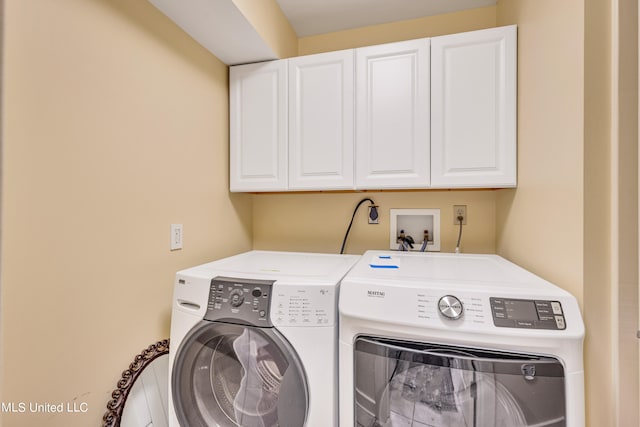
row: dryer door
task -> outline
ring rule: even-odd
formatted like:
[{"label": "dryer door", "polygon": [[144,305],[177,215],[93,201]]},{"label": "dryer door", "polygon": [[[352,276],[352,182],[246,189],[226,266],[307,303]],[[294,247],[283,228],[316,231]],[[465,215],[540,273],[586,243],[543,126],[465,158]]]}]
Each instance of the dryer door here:
[{"label": "dryer door", "polygon": [[276,427],[304,427],[308,409],[308,388],[303,368],[295,351],[283,336],[273,328],[261,328],[216,322],[202,321],[186,336],[176,353],[171,380],[173,400],[178,420],[183,427]]},{"label": "dryer door", "polygon": [[566,427],[564,372],[562,364],[558,360],[546,357],[395,340],[373,337],[358,337],[355,342],[355,426],[394,427],[398,426],[473,427]]}]

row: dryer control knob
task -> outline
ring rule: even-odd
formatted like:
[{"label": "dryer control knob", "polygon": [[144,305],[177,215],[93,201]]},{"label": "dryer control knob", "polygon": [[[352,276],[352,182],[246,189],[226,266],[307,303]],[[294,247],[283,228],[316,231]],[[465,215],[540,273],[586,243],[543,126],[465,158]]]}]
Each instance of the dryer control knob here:
[{"label": "dryer control knob", "polygon": [[438,303],[438,308],[441,315],[448,319],[456,320],[462,317],[464,309],[461,301],[457,297],[450,295],[446,295],[441,297]]}]

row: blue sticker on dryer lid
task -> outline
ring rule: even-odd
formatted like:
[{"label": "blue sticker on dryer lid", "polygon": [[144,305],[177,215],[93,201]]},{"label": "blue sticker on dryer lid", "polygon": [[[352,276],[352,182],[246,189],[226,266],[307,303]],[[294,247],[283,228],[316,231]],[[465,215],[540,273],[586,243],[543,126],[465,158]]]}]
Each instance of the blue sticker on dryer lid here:
[{"label": "blue sticker on dryer lid", "polygon": [[396,269],[400,267],[393,262],[391,255],[379,255],[373,259],[369,265],[371,268],[386,269]]}]

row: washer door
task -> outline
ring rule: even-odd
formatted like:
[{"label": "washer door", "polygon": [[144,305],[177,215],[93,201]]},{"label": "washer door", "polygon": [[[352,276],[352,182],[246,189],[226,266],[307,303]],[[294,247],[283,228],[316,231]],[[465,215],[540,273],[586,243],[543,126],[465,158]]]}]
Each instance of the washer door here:
[{"label": "washer door", "polygon": [[263,328],[215,322],[202,321],[191,330],[177,350],[171,381],[175,411],[181,426],[188,427],[300,427],[305,425],[308,408],[308,388],[303,368],[295,351],[283,336],[273,328]]}]

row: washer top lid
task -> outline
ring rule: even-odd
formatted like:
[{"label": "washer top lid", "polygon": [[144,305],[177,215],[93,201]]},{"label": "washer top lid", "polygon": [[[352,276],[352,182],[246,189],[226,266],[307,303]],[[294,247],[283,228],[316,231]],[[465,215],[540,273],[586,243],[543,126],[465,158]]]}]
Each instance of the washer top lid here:
[{"label": "washer top lid", "polygon": [[381,251],[367,251],[345,278],[343,282],[381,282],[390,286],[406,285],[411,286],[411,282],[420,287],[427,287],[431,285],[450,285],[457,289],[498,291],[502,289],[533,289],[546,293],[569,295],[566,291],[497,255],[407,252]]},{"label": "washer top lid", "polygon": [[360,258],[360,256],[331,254],[294,252],[259,251],[255,250],[204,264],[179,272],[178,274],[203,276],[208,277],[215,275],[226,275],[247,278],[270,278],[274,280],[283,279],[330,282],[337,283]]}]

